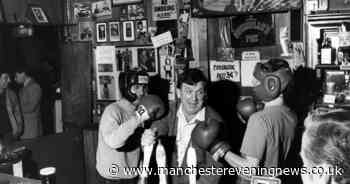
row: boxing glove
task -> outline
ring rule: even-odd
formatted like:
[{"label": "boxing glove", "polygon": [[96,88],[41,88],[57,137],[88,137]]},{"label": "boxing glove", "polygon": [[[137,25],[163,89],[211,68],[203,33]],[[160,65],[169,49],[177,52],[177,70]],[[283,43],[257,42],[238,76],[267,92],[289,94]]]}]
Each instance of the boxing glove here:
[{"label": "boxing glove", "polygon": [[154,95],[147,95],[142,97],[141,97],[138,103],[136,110],[136,114],[142,122],[149,120],[154,120],[158,119],[164,115],[165,111],[165,106],[163,102],[158,96]]},{"label": "boxing glove", "polygon": [[[207,122],[204,122],[198,123],[192,132],[192,142],[202,149],[206,150],[212,155],[217,155],[216,153],[220,152],[219,157],[223,157],[227,151],[228,152],[230,150],[230,146],[221,139],[220,135],[222,128],[219,122],[215,121],[211,121]],[[218,159],[213,158],[216,160]]]},{"label": "boxing glove", "polygon": [[242,100],[239,100],[236,106],[236,108],[239,114],[245,121],[247,121],[251,115],[257,111],[257,109],[255,101],[251,98],[246,98]]}]

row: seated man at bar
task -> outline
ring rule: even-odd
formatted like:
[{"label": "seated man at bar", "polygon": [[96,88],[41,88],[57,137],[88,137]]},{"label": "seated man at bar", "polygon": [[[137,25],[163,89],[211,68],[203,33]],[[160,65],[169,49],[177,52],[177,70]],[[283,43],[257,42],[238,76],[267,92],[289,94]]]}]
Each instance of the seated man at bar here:
[{"label": "seated man at bar", "polygon": [[118,184],[122,183],[129,184],[136,184],[138,180],[137,173],[129,174],[125,173],[123,169],[129,167],[138,167],[140,163],[140,153],[141,137],[145,129],[153,120],[158,118],[164,114],[165,110],[164,104],[160,98],[154,95],[147,95],[148,91],[148,84],[149,78],[146,72],[134,71],[130,71],[128,72],[122,72],[119,76],[119,86],[122,98],[111,104],[106,107],[102,115],[99,126],[98,135],[98,144],[96,156],[96,167],[98,174],[98,179],[100,184],[113,183]]},{"label": "seated man at bar", "polygon": [[[153,128],[156,127],[157,135],[166,142],[167,141],[166,151],[170,152],[171,158],[169,158],[170,166],[172,168],[182,168],[183,172],[186,168],[190,168],[194,165],[199,168],[217,168],[222,167],[222,164],[213,159],[209,152],[200,148],[197,144],[193,144],[193,139],[192,130],[197,126],[201,128],[201,130],[197,135],[202,142],[205,142],[210,138],[205,136],[210,134],[211,130],[207,128],[209,124],[223,124],[223,121],[219,114],[210,107],[206,105],[207,91],[208,82],[202,71],[195,69],[189,69],[184,71],[179,77],[177,85],[177,93],[180,103],[170,107],[169,112],[166,117],[152,124]],[[172,175],[171,180],[173,184],[184,184],[193,183],[193,178],[197,184],[218,184],[221,178],[221,175],[216,173],[210,173],[206,175],[198,175],[194,177],[180,171],[177,175]],[[146,140],[155,138],[150,135],[144,135]]]},{"label": "seated man at bar", "polygon": [[[2,143],[1,142],[8,143],[9,143],[18,139],[21,134],[23,130],[23,123],[22,116],[20,110],[20,105],[17,97],[15,93],[15,92],[8,88],[8,85],[10,81],[9,73],[5,70],[0,70],[0,125],[0,144]],[[0,68],[4,69],[4,67]]]}]

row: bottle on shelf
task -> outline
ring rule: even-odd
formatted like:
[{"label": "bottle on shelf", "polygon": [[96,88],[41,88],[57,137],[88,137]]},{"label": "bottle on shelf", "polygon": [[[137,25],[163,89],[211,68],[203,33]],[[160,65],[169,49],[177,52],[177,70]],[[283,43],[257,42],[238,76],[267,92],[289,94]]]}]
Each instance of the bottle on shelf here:
[{"label": "bottle on shelf", "polygon": [[324,37],[321,48],[321,57],[320,64],[334,64],[332,56],[332,51],[331,42],[330,38],[326,37]]}]

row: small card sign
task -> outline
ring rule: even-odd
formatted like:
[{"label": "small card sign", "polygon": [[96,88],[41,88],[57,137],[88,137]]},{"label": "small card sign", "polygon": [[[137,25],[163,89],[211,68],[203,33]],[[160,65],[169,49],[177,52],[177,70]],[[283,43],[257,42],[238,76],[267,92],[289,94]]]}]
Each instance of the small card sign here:
[{"label": "small card sign", "polygon": [[158,48],[159,47],[170,43],[173,42],[173,38],[170,31],[167,31],[167,32],[160,34],[156,36],[152,37],[151,38],[154,48]]},{"label": "small card sign", "polygon": [[323,102],[326,103],[334,104],[335,102],[336,96],[335,95],[325,94],[323,98]]},{"label": "small card sign", "polygon": [[252,60],[256,61],[260,61],[260,55],[259,51],[246,51],[242,52],[242,60],[247,60],[251,61]]}]

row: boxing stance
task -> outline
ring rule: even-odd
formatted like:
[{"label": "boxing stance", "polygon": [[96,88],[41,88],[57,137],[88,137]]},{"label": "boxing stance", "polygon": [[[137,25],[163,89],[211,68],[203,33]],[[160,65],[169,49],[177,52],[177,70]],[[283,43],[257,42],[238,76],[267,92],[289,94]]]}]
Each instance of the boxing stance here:
[{"label": "boxing stance", "polygon": [[[190,70],[185,70],[183,74],[179,76],[177,87],[177,94],[180,100],[180,103],[170,107],[169,112],[166,117],[157,122],[153,123],[152,126],[157,128],[158,135],[162,138],[170,140],[170,147],[166,147],[166,151],[170,152],[171,157],[169,158],[170,162],[170,167],[180,167],[184,170],[189,167],[198,167],[203,168],[218,167],[222,167],[222,164],[214,160],[211,156],[205,149],[201,149],[198,145],[193,144],[191,135],[192,131],[196,125],[203,125],[207,122],[211,122],[214,124],[222,124],[223,120],[211,107],[205,105],[207,80],[202,72],[197,69],[188,69]],[[182,174],[171,175],[171,183],[176,184],[180,183],[187,184],[191,183],[202,184],[215,184],[219,183],[221,175],[199,175],[197,176]],[[148,139],[152,140],[154,137],[148,135]]]},{"label": "boxing stance", "polygon": [[[277,167],[282,167],[284,164],[294,138],[295,130],[297,122],[296,116],[289,108],[285,106],[283,96],[287,91],[288,86],[292,80],[292,75],[287,62],[280,59],[271,59],[265,63],[258,63],[255,68],[254,72],[254,76],[256,80],[256,84],[254,90],[256,97],[264,102],[264,109],[253,114],[249,118],[246,131],[244,137],[240,151],[240,155],[231,152],[229,147],[225,142],[220,140],[220,127],[216,124],[208,122],[205,124],[200,124],[192,131],[192,139],[194,143],[207,150],[212,154],[215,159],[223,158],[233,167],[264,167],[268,168]],[[238,183],[250,183],[249,177],[239,177]]]},{"label": "boxing stance", "polygon": [[122,95],[121,99],[107,106],[102,115],[99,126],[98,137],[98,143],[96,157],[96,168],[99,175],[98,177],[101,183],[125,183],[136,184],[138,179],[136,173],[133,175],[127,175],[127,173],[123,172],[123,168],[128,167],[138,167],[140,160],[140,148],[141,136],[144,131],[145,122],[154,120],[160,117],[164,114],[164,105],[161,99],[154,95],[147,95],[148,77],[147,73],[130,71],[129,73],[120,73],[119,80],[120,91]]}]

